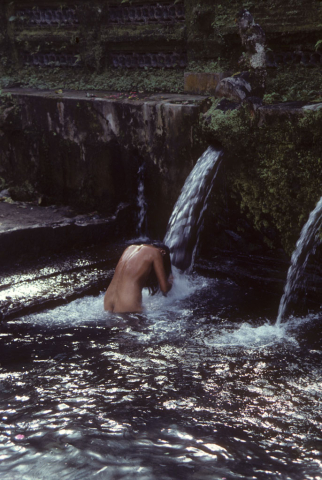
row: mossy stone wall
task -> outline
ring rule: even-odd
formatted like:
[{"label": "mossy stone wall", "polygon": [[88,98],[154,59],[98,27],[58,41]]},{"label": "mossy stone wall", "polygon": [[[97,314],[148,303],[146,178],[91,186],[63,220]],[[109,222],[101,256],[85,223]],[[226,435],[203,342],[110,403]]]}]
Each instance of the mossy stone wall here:
[{"label": "mossy stone wall", "polygon": [[[220,142],[225,150],[225,165],[221,175],[222,186],[213,195],[208,235],[220,244],[219,231],[229,230],[249,241],[247,248],[256,236],[270,248],[281,248],[290,253],[306,218],[321,194],[321,150],[319,136],[321,129],[321,113],[288,109],[281,111],[274,103],[293,101],[322,101],[322,0],[278,0],[271,2],[264,0],[186,0],[172,4],[184,6],[184,17],[171,21],[110,23],[110,12],[112,8],[157,4],[153,1],[95,0],[64,0],[4,0],[0,6],[0,87],[31,87],[39,89],[68,90],[103,90],[147,92],[183,92],[184,72],[239,72],[239,60],[243,52],[235,21],[236,15],[241,8],[247,8],[266,33],[267,53],[270,57],[264,106],[255,112],[245,107],[225,114],[212,107],[198,134],[197,120],[187,115],[180,125],[184,136],[167,140],[166,145],[176,157],[174,164],[167,164],[168,155],[162,134],[158,136],[154,145],[155,159],[150,163],[151,195],[161,199],[150,203],[154,216],[163,215],[161,222],[163,226],[186,175],[208,141]],[[5,136],[1,140],[4,150],[17,141],[38,144],[36,151],[29,150],[30,165],[24,164],[22,149],[3,159],[1,169],[9,167],[6,162],[19,166],[16,180],[23,183],[27,169],[32,175],[36,164],[42,158],[43,176],[34,180],[44,187],[55,146],[60,146],[56,156],[59,167],[52,174],[62,198],[69,202],[76,190],[86,204],[97,194],[108,203],[119,194],[107,196],[102,185],[110,182],[105,161],[88,130],[99,131],[98,119],[84,109],[82,125],[77,125],[78,133],[85,132],[92,151],[91,171],[87,171],[81,161],[83,154],[78,143],[62,137],[56,138],[51,131],[41,134],[29,124],[24,128],[16,122],[21,112],[14,108],[6,116]],[[73,9],[77,21],[66,24],[31,24],[20,13],[27,8],[60,10]],[[175,62],[169,66],[114,66],[113,56],[120,55],[127,61],[134,55],[147,55],[180,56],[181,64]],[[144,156],[140,137],[132,128],[127,140],[137,158]],[[62,60],[40,65],[28,61],[49,53]],[[35,119],[43,107],[40,117],[52,108],[47,101],[39,101],[39,111],[34,111]],[[128,109],[135,125],[142,120],[140,111]],[[130,173],[133,155],[124,152],[122,158]],[[111,167],[118,155],[118,149],[106,155]],[[170,121],[173,110],[163,110],[163,125]],[[195,149],[189,150],[192,124]],[[79,171],[79,177],[70,178],[66,171]],[[159,210],[161,200],[166,199],[167,207]],[[167,5],[167,1],[159,0],[159,5]],[[67,56],[74,65],[66,65]],[[82,184],[82,177],[92,181]],[[180,171],[180,182],[174,173]],[[58,177],[65,180],[60,187]],[[213,227],[216,222],[220,228],[216,231]]]},{"label": "mossy stone wall", "polygon": [[238,109],[225,112],[218,110],[215,103],[212,108],[203,118],[204,134],[210,142],[218,142],[223,146],[225,153],[225,167],[219,183],[212,196],[212,221],[216,226],[214,230],[208,229],[208,234],[217,231],[231,230],[247,239],[249,234],[249,243],[244,249],[250,251],[257,246],[251,244],[256,238],[270,249],[277,250],[281,248],[288,254],[292,253],[302,227],[307,220],[311,211],[322,195],[322,145],[321,141],[322,121],[322,103],[316,111],[296,105],[281,105],[261,107],[256,111],[245,105]]},{"label": "mossy stone wall", "polygon": [[[0,38],[1,65],[0,80],[2,86],[26,86],[40,88],[131,90],[182,92],[184,72],[212,72],[227,71],[238,72],[240,67],[238,63],[242,50],[235,20],[236,15],[241,8],[248,8],[266,33],[268,51],[275,54],[301,52],[314,53],[317,44],[322,38],[322,0],[278,0],[274,2],[263,0],[208,0],[173,2],[174,6],[182,5],[184,16],[171,21],[110,23],[110,12],[112,8],[121,7],[168,5],[166,1],[113,0],[105,1],[38,0],[33,2],[26,0],[4,0],[0,8],[1,33]],[[294,78],[310,100],[319,95],[321,79],[321,67],[316,65],[306,66],[300,62],[279,59],[274,67],[269,68],[268,95],[281,95],[280,100],[294,100],[298,94],[292,88]],[[126,68],[113,67],[112,54],[160,53],[185,55],[186,62],[166,67],[154,68],[148,66]],[[26,9],[73,9],[77,22],[70,24],[32,24],[20,13]],[[71,55],[78,58],[78,67],[26,65],[24,59],[26,54],[35,55],[53,53],[59,55]]]},{"label": "mossy stone wall", "polygon": [[85,94],[25,93],[18,91],[0,97],[0,175],[9,187],[20,187],[30,183],[46,202],[71,204],[87,211],[97,210],[111,216],[122,202],[129,203],[133,209],[133,219],[135,223],[139,179],[138,171],[141,166],[145,166],[144,191],[148,201],[149,230],[162,238],[173,206],[194,163],[203,150],[197,131],[202,104],[199,99],[187,105],[184,97],[174,96],[164,99],[160,97],[139,101],[107,99],[103,97],[88,98]]}]

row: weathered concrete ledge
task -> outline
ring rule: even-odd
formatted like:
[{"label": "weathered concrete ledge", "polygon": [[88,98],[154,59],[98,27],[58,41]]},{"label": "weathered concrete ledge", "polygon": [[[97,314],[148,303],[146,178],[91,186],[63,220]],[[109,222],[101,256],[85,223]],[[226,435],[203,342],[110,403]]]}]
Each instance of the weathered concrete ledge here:
[{"label": "weathered concrete ledge", "polygon": [[134,204],[138,187],[138,169],[145,165],[145,192],[149,200],[148,218],[153,225],[165,227],[173,205],[187,176],[203,149],[197,131],[199,123],[199,114],[207,109],[206,98],[201,96],[164,94],[150,95],[134,92],[123,94],[104,92],[89,93],[85,92],[35,91],[17,89],[8,91],[2,98],[2,114],[0,120],[0,176],[15,186],[28,182],[48,198],[48,202],[60,202],[77,205],[111,214],[121,202]]},{"label": "weathered concrete ledge", "polygon": [[262,106],[258,108],[259,116],[259,120],[258,125],[261,126],[265,124],[270,124],[281,119],[292,118],[296,118],[304,117],[305,114],[312,112],[316,112],[322,109],[322,103],[295,102],[288,102],[284,103],[281,103]]},{"label": "weathered concrete ledge", "polygon": [[90,245],[109,244],[124,235],[125,229],[129,228],[127,216],[128,205],[120,205],[114,216],[104,218],[96,213],[89,215],[78,215],[69,208],[57,207],[42,207],[29,203],[17,202],[13,204],[0,202],[0,259],[1,265],[19,264],[20,261],[32,258],[36,259],[43,255],[50,255]]}]

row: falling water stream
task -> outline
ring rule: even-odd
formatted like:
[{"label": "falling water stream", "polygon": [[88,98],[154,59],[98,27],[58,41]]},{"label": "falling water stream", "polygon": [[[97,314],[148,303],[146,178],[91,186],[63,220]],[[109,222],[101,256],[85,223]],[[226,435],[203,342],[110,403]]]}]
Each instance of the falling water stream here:
[{"label": "falling water stream", "polygon": [[144,184],[145,170],[145,166],[144,164],[139,167],[138,173],[138,192],[137,199],[138,211],[137,234],[141,237],[145,236],[147,232],[146,224],[147,222],[147,204],[145,194]]},{"label": "falling water stream", "polygon": [[207,204],[207,200],[212,188],[221,163],[222,155],[222,151],[210,146],[208,148],[200,158],[191,172],[186,181],[169,221],[166,235],[164,240],[165,244],[169,246],[171,254],[171,260],[174,265],[184,271],[188,269],[193,263],[194,256],[198,245],[198,239],[200,231],[202,227],[203,217]]},{"label": "falling water stream", "polygon": [[[322,323],[320,314],[274,323],[276,300],[273,293],[261,286],[217,278],[211,272],[211,262],[208,258],[207,274],[201,274],[197,263],[189,276],[174,268],[174,285],[168,296],[143,294],[144,312],[140,314],[109,314],[103,311],[103,290],[98,296],[87,296],[51,310],[16,318],[1,324],[0,417],[0,478],[6,480],[42,480],[61,478],[67,480],[233,480],[237,479],[282,480],[320,480],[322,476],[322,389],[321,374],[322,352]],[[229,269],[235,269],[233,259]],[[116,263],[112,257],[110,268]]]},{"label": "falling water stream", "polygon": [[322,196],[315,208],[311,213],[308,220],[301,231],[300,237],[296,245],[296,247],[292,255],[290,268],[289,268],[283,296],[282,296],[278,312],[277,323],[280,324],[284,317],[290,302],[296,295],[299,282],[307,264],[309,257],[321,240],[317,235],[322,223]]}]

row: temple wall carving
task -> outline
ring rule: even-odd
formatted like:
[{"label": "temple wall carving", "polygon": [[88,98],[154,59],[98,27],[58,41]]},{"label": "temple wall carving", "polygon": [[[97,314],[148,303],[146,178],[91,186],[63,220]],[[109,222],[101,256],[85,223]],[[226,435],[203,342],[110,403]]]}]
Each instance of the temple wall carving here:
[{"label": "temple wall carving", "polygon": [[[105,71],[112,80],[114,72],[121,77],[123,69],[131,76],[138,69],[138,76],[160,75],[165,69],[164,82],[168,91],[183,91],[183,72],[239,72],[240,66],[239,61],[243,52],[235,21],[236,15],[244,4],[242,0],[228,0],[224,3],[218,0],[182,0],[178,1],[164,0],[94,0],[90,2],[83,0],[67,0],[63,3],[58,0],[2,0],[0,7],[0,70],[20,73],[25,68],[34,69],[35,75],[45,70],[52,73],[55,69],[101,75]],[[322,65],[322,46],[316,46],[322,38],[322,0],[306,0],[305,5],[299,0],[276,0],[273,5],[265,0],[251,0],[246,4],[254,18],[265,31],[267,48],[266,59],[269,75],[274,76],[279,69],[286,68],[320,70]],[[166,77],[169,71],[178,76],[171,85]]]}]

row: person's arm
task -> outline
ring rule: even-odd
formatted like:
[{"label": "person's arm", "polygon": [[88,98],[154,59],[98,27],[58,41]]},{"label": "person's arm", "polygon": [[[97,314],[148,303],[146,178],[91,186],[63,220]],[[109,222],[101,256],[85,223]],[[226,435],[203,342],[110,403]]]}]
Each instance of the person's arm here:
[{"label": "person's arm", "polygon": [[153,262],[153,267],[162,292],[165,295],[169,292],[172,287],[173,280],[173,276],[171,275],[170,275],[168,280],[165,273],[165,272],[162,255],[159,251],[156,251],[156,253]]}]

